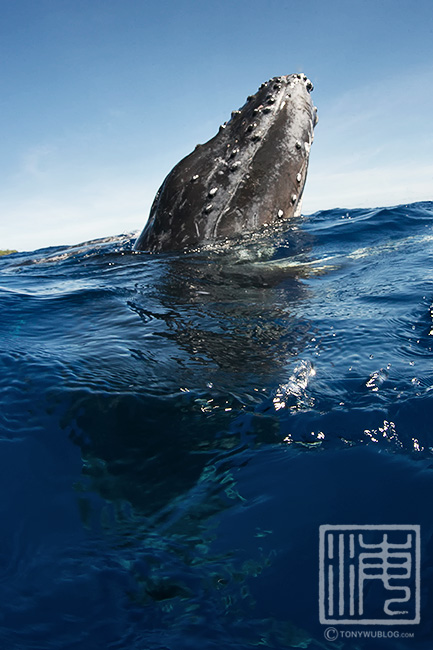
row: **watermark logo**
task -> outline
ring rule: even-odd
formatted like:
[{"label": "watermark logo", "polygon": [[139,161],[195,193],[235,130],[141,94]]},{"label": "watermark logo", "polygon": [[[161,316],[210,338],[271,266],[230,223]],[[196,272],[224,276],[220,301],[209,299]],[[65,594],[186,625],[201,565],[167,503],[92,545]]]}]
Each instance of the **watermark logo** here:
[{"label": "watermark logo", "polygon": [[319,607],[320,623],[327,625],[345,624],[366,625],[393,625],[418,624],[420,620],[420,525],[321,525],[320,530],[319,561],[320,572],[319,585]]}]

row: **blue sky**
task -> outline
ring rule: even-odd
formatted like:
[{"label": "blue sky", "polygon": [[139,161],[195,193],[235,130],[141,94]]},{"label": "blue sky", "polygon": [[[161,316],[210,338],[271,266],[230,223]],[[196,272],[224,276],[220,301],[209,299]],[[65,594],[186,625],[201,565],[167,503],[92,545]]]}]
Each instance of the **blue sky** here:
[{"label": "blue sky", "polygon": [[265,79],[303,70],[315,84],[313,97],[320,113],[304,197],[304,213],[335,207],[383,206],[433,198],[433,0],[0,0],[0,112],[1,122],[0,173],[0,247],[28,250],[142,229],[155,192],[173,165],[199,142],[205,142]]}]

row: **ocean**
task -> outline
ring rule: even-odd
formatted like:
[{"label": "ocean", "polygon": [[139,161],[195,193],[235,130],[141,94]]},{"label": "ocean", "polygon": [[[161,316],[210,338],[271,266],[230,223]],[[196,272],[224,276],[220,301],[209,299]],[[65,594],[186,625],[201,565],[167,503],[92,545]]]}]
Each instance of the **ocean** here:
[{"label": "ocean", "polygon": [[300,219],[291,230],[207,251],[153,255],[133,252],[131,236],[124,235],[70,247],[50,248],[0,257],[1,343],[0,475],[1,487],[0,552],[0,647],[9,650],[187,650],[269,648],[428,650],[433,642],[433,201],[385,208],[322,211]]}]

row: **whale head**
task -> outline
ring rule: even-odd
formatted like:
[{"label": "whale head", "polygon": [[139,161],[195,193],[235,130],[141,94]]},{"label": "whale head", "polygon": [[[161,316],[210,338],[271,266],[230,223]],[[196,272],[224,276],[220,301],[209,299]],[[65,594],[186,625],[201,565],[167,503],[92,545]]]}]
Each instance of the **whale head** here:
[{"label": "whale head", "polygon": [[221,126],[217,134],[205,144],[197,146],[193,152],[179,162],[167,176],[155,197],[147,224],[135,244],[135,249],[153,252],[184,250],[257,231],[265,226],[289,220],[300,213],[301,199],[305,183],[314,128],[317,122],[317,111],[311,100],[312,83],[303,73],[273,78],[262,84],[255,94],[248,97],[246,102],[239,110],[233,111],[230,121]]}]

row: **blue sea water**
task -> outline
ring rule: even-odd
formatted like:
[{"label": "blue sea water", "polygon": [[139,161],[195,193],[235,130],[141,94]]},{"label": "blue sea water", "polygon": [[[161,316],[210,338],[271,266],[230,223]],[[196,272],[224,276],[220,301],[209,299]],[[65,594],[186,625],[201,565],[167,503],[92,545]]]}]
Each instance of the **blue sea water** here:
[{"label": "blue sea water", "polygon": [[[168,650],[273,648],[350,649],[431,649],[433,640],[433,202],[385,208],[323,211],[304,218],[283,238],[278,234],[220,251],[157,255],[132,252],[132,239],[122,236],[71,247],[52,248],[0,258],[1,341],[0,478],[0,647],[10,650]],[[409,576],[405,583],[401,561],[386,590],[382,579],[367,579],[363,599],[370,623],[324,623],[319,617],[319,599],[327,611],[341,584],[335,581],[334,596],[320,590],[319,526],[337,525],[336,542],[344,537],[341,526],[421,526],[419,555],[411,538]],[[420,623],[398,624],[394,613],[382,624],[385,598],[400,598],[399,607],[413,617],[420,596]],[[346,590],[342,603],[336,599],[334,616],[348,615],[349,598]],[[364,533],[364,541],[375,545],[385,537],[380,529]],[[389,539],[402,548],[406,533],[389,532]],[[341,579],[346,586],[351,556],[345,554]],[[420,581],[414,580],[419,557]]]}]

